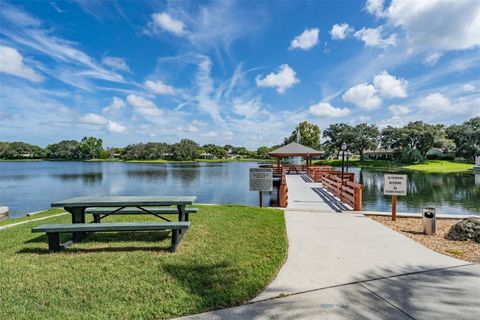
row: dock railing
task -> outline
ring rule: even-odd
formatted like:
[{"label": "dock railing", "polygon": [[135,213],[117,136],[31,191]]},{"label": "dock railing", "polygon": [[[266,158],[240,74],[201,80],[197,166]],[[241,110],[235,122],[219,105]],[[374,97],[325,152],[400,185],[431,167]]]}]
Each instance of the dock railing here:
[{"label": "dock railing", "polygon": [[354,182],[354,173],[344,173],[344,177],[343,182],[341,176],[341,171],[339,175],[337,171],[333,171],[329,173],[325,172],[320,174],[320,181],[324,187],[343,202],[349,205],[356,211],[362,211],[362,194],[363,186],[360,184]]}]

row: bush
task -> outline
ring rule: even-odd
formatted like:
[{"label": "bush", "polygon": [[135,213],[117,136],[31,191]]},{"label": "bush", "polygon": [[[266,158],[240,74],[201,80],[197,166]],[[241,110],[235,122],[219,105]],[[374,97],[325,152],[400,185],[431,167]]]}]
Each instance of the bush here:
[{"label": "bush", "polygon": [[400,162],[408,164],[417,163],[423,160],[423,156],[421,154],[419,150],[412,148],[406,148],[400,152]]}]

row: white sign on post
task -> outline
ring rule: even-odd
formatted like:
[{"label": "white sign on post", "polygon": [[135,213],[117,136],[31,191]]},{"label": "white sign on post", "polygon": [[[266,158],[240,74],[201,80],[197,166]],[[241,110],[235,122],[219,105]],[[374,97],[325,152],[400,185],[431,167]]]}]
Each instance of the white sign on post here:
[{"label": "white sign on post", "polygon": [[384,175],[384,195],[396,195],[403,196],[407,195],[407,175],[391,174],[388,174]]},{"label": "white sign on post", "polygon": [[250,168],[249,183],[249,187],[250,191],[273,191],[273,177],[271,168]]}]

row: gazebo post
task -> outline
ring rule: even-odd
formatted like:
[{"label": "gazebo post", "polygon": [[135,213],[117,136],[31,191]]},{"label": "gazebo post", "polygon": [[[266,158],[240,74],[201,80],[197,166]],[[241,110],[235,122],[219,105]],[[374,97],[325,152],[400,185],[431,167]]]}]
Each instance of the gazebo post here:
[{"label": "gazebo post", "polygon": [[280,159],[281,158],[277,157],[277,167],[279,170],[280,166]]}]

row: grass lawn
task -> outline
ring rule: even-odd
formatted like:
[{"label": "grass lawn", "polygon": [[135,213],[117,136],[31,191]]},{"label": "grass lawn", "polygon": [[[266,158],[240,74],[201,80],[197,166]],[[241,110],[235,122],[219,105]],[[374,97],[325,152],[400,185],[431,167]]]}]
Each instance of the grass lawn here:
[{"label": "grass lawn", "polygon": [[[69,223],[69,215],[24,224],[0,231],[0,319],[162,319],[201,312],[240,304],[252,298],[271,282],[286,258],[287,245],[283,212],[278,210],[239,206],[199,206],[199,213],[191,216],[192,224],[176,253],[169,253],[170,239],[169,233],[161,232],[126,233],[98,233],[60,253],[48,253],[45,235],[31,234],[32,226],[48,223]],[[139,217],[125,216],[106,217],[111,221],[128,221]],[[158,221],[156,217],[142,216],[142,220]]]},{"label": "grass lawn", "polygon": [[424,163],[417,164],[413,165],[405,166],[405,168],[411,170],[427,172],[432,173],[443,173],[462,172],[472,170],[474,166],[473,164],[453,162],[451,161],[435,160],[431,160]]},{"label": "grass lawn", "polygon": [[[374,170],[386,170],[390,171],[401,170],[409,170],[420,171],[430,173],[442,173],[465,172],[473,169],[473,164],[464,163],[442,160],[428,160],[418,164],[410,165],[406,165],[396,161],[382,160],[364,160],[362,163],[359,159],[349,160],[349,167],[355,167],[368,168]],[[341,160],[322,160],[315,163],[340,167],[341,165]]]}]

